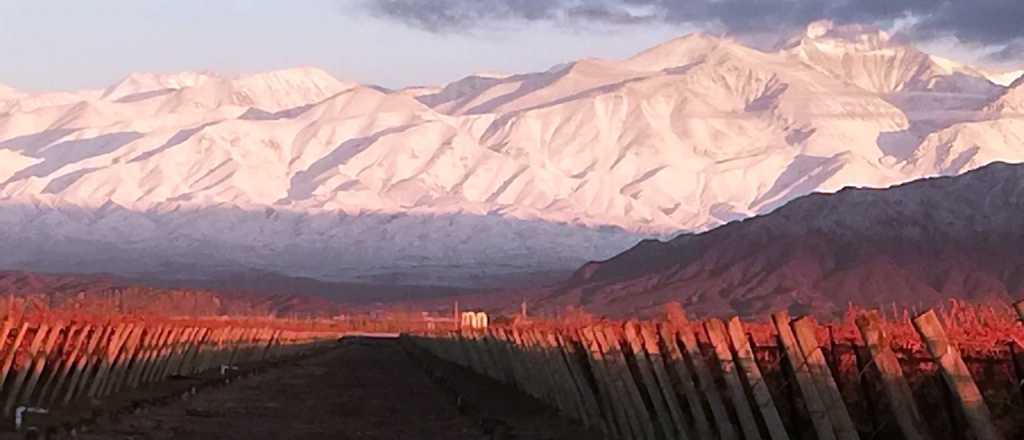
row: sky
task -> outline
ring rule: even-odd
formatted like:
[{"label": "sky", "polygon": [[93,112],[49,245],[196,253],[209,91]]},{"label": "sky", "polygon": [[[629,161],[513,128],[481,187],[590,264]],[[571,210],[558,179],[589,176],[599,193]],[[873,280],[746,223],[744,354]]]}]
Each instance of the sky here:
[{"label": "sky", "polygon": [[1024,2],[1017,0],[375,0],[306,0],[290,1],[224,0],[108,0],[96,2],[36,0],[0,2],[0,84],[31,91],[106,87],[132,72],[168,72],[206,70],[231,74],[300,66],[322,67],[339,78],[388,87],[442,84],[476,72],[512,73],[542,70],[560,63],[586,57],[621,58],[696,29],[757,42],[766,34],[793,32],[813,19],[830,18],[840,21],[869,23],[901,31],[928,50],[963,60],[1006,66],[1024,63]]},{"label": "sky", "polygon": [[254,72],[297,66],[319,66],[341,79],[389,87],[442,84],[475,72],[518,72],[542,70],[566,61],[587,56],[623,57],[682,33],[665,25],[637,32],[606,33],[580,28],[566,29],[548,23],[500,24],[490,30],[461,33],[437,33],[371,14],[355,0],[239,1],[208,0],[144,1],[108,0],[94,2],[36,0],[0,2],[0,84],[31,91],[105,87],[132,72],[172,72],[201,69],[227,73]]}]

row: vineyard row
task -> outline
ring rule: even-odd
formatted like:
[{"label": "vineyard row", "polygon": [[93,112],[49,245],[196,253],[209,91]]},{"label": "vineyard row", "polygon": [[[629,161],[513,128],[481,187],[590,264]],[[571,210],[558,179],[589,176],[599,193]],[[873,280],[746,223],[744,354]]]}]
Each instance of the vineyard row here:
[{"label": "vineyard row", "polygon": [[26,319],[10,317],[0,324],[0,401],[5,416],[19,415],[24,410],[52,412],[59,409],[90,404],[119,391],[137,388],[175,376],[191,376],[210,370],[232,368],[235,364],[285,358],[297,355],[336,338],[337,332],[305,330],[275,324],[271,321],[257,322],[210,322],[136,318],[119,322],[60,321],[53,319]]},{"label": "vineyard row", "polygon": [[887,332],[894,327],[876,312],[861,313],[855,318],[859,341],[836,342],[830,331],[808,316],[792,320],[786,312],[774,313],[769,324],[775,344],[760,344],[741,319],[689,322],[683,313],[670,314],[667,320],[655,322],[605,322],[583,325],[525,325],[411,334],[404,335],[414,346],[522,390],[588,426],[602,430],[611,438],[636,440],[691,439],[850,440],[876,438],[997,440],[1024,436],[1024,398],[1020,391],[1022,365],[1013,344],[1002,358],[965,358],[949,336],[939,314],[930,310],[911,319],[923,353],[917,356],[903,352],[908,341],[893,341]]}]

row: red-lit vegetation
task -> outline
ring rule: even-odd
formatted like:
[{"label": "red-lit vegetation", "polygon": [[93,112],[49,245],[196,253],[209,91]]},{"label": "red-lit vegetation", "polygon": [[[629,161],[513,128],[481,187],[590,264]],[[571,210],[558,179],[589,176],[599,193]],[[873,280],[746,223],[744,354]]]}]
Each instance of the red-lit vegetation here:
[{"label": "red-lit vegetation", "polygon": [[[670,439],[681,430],[690,430],[691,438],[703,417],[706,425],[715,426],[715,418],[703,408],[695,412],[683,383],[696,383],[704,407],[716,399],[725,399],[728,423],[737,428],[743,424],[741,402],[746,401],[757,416],[757,429],[768,438],[770,419],[759,405],[764,399],[756,396],[755,384],[764,386],[790,438],[815,438],[815,420],[807,392],[818,393],[826,403],[830,394],[843,403],[839,418],[830,410],[828,416],[839,437],[844,417],[861,438],[902,438],[908,429],[918,429],[931,438],[955,440],[973,435],[983,439],[986,425],[1010,439],[1024,435],[1024,354],[1024,324],[1015,308],[953,302],[924,315],[908,309],[870,312],[851,307],[842,321],[818,324],[809,318],[790,321],[786,314],[774,315],[774,322],[729,322],[730,334],[716,344],[710,337],[716,320],[689,321],[678,307],[669,307],[665,319],[649,322],[600,320],[576,311],[556,321],[536,320],[491,328],[484,332],[431,333],[414,339],[434,353],[520,387],[556,405],[571,416],[622,435],[632,428],[616,424],[616,405],[651,417],[652,424]],[[555,378],[559,373],[545,369],[567,369],[560,374],[575,383],[564,390],[559,382],[530,383],[535,379],[513,370],[520,357]],[[555,394],[575,391],[601,404],[598,412],[589,414],[566,403],[552,400]],[[687,414],[679,426],[658,428],[672,406],[657,403],[671,400]],[[632,403],[604,381],[634,384],[639,393]],[[789,353],[780,331],[803,333],[797,353]],[[799,383],[800,369],[808,367],[818,386],[809,391]],[[917,426],[904,426],[910,415],[896,403],[909,402],[919,416]],[[743,346],[748,346],[757,375],[743,368]],[[542,364],[544,353],[562,353],[563,364]],[[734,373],[742,387],[741,398],[728,382]],[[701,385],[700,368],[707,368],[711,382]],[[971,389],[980,391],[984,404],[970,400]],[[889,383],[903,383],[907,392],[894,392]],[[873,348],[864,342],[869,333],[879,341]],[[885,352],[891,353],[890,369],[883,368]],[[875,321],[875,330],[857,325]],[[742,332],[732,333],[732,325],[739,323]],[[814,357],[822,365],[814,372]],[[724,397],[708,397],[710,391]],[[679,376],[686,369],[690,377]]]}]

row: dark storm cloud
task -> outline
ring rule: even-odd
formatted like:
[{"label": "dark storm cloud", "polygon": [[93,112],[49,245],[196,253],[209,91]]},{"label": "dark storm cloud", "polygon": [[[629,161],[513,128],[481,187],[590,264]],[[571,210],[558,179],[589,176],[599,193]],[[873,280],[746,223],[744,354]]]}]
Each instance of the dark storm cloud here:
[{"label": "dark storm cloud", "polygon": [[364,6],[377,15],[436,32],[455,32],[498,21],[562,21],[617,24],[655,21],[672,24],[687,24],[739,34],[783,31],[801,27],[810,21],[826,18],[841,22],[887,25],[898,19],[912,18],[914,24],[906,30],[914,38],[954,36],[966,43],[986,45],[1006,44],[1024,36],[1024,1],[1020,0],[364,0]]}]

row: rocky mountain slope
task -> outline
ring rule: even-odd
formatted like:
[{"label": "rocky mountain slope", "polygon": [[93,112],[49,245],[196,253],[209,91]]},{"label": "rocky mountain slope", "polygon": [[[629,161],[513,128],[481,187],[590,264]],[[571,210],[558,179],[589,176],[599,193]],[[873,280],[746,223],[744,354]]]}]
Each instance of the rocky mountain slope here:
[{"label": "rocky mountain slope", "polygon": [[697,34],[679,38],[624,60],[585,59],[533,73],[473,75],[447,85],[394,91],[337,80],[317,69],[305,68],[234,77],[199,72],[133,75],[104,90],[33,94],[0,88],[0,267],[54,271],[99,271],[191,277],[254,270],[325,279],[395,284],[501,285],[555,271],[569,271],[588,260],[606,258],[644,238],[699,231],[775,209],[798,196],[850,186],[883,187],[923,177],[958,174],[997,160],[1023,161],[1020,81],[1013,88],[994,83],[981,70],[923,53],[873,28],[818,22],[775,51],[759,51],[730,40]]},{"label": "rocky mountain slope", "polygon": [[571,280],[539,302],[549,310],[577,304],[597,313],[617,315],[656,313],[661,304],[677,300],[696,313],[761,315],[788,308],[800,313],[842,313],[848,305],[913,306],[934,305],[950,298],[1004,302],[1024,296],[1024,217],[1024,165],[994,163],[960,176],[924,179],[889,189],[845,189],[834,194],[813,194],[796,199],[770,214],[735,222],[701,234],[686,234],[667,242],[647,241],[607,261],[589,263],[578,270]]}]

